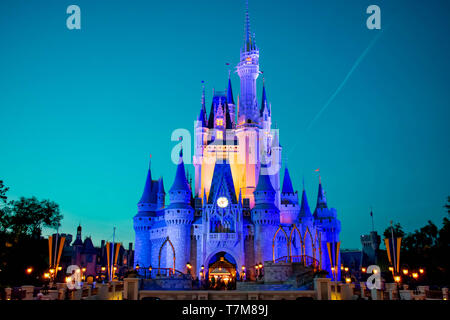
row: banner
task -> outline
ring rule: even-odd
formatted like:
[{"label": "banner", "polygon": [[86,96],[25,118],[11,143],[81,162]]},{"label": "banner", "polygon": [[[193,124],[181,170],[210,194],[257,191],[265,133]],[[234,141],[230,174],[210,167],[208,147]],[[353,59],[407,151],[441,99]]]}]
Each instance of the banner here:
[{"label": "banner", "polygon": [[60,260],[62,252],[64,247],[65,238],[64,236],[60,237],[57,233],[55,236],[50,236],[48,237],[49,259],[49,269],[54,268],[54,275],[55,279],[57,274]]},{"label": "banner", "polygon": [[400,253],[401,243],[402,237],[398,237],[393,239],[391,238],[385,238],[384,240],[387,252],[389,263],[394,267],[395,273],[399,273],[400,265]]},{"label": "banner", "polygon": [[327,242],[327,245],[328,253],[332,269],[333,277],[336,281],[337,280],[336,278],[338,273],[338,269],[337,266],[339,262],[339,258],[340,242]]},{"label": "banner", "polygon": [[108,242],[107,244],[106,242],[107,263],[108,267],[108,274],[111,281],[114,277],[114,266],[117,265],[117,261],[121,244],[119,243],[115,243],[114,246],[114,252],[113,249],[113,244]]}]

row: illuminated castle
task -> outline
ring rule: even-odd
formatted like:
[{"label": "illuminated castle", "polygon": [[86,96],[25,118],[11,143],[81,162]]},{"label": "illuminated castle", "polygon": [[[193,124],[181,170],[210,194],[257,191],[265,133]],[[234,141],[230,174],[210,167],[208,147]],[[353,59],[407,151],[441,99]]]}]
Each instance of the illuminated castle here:
[{"label": "illuminated castle", "polygon": [[340,223],[336,216],[336,210],[328,208],[320,179],[316,209],[311,213],[304,187],[300,203],[286,167],[282,187],[280,187],[281,149],[278,130],[272,129],[272,110],[267,98],[264,81],[260,100],[257,96],[257,81],[259,74],[259,50],[251,32],[247,5],[245,25],[245,38],[236,72],[240,79],[240,94],[235,104],[230,76],[226,92],[214,92],[209,113],[207,113],[204,86],[200,111],[196,122],[194,148],[195,187],[191,187],[188,181],[181,151],[174,181],[169,191],[169,205],[165,204],[165,192],[162,179],[153,180],[149,169],[144,191],[138,206],[138,214],[134,217],[135,241],[135,264],[147,268],[151,266],[154,273],[159,268],[169,268],[184,272],[189,268],[195,277],[210,277],[221,262],[234,268],[223,268],[231,276],[242,275],[244,269],[246,278],[254,278],[254,265],[268,261],[303,261],[331,272],[330,258],[334,259],[334,265],[340,265],[339,258],[335,259],[335,247],[327,246],[327,242],[339,242]]}]

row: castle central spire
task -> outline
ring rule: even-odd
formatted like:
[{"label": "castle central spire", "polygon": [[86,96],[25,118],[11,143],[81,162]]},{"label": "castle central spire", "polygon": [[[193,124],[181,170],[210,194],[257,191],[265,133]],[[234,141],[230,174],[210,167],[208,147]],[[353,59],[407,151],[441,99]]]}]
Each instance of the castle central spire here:
[{"label": "castle central spire", "polygon": [[252,36],[250,25],[250,22],[248,4],[248,0],[246,0],[246,4],[245,21],[245,27],[244,25],[245,31],[245,37],[243,51],[247,51],[248,52],[252,50],[256,50],[256,45],[254,37],[254,33]]},{"label": "castle central spire", "polygon": [[246,2],[245,22],[244,29],[244,44],[240,54],[240,61],[237,67],[237,71],[240,78],[240,92],[238,122],[239,124],[250,123],[257,123],[259,119],[259,114],[258,105],[256,97],[256,80],[259,75],[259,50],[256,45],[255,40],[255,36],[251,32],[248,5],[248,0]]}]

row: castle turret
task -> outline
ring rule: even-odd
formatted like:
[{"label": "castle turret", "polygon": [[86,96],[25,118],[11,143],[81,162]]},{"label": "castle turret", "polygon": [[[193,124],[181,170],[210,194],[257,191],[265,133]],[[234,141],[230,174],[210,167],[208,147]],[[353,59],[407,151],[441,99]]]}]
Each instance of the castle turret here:
[{"label": "castle turret", "polygon": [[[320,235],[321,242],[322,264],[322,268],[328,271],[331,276],[331,271],[332,263],[328,250],[327,243],[333,243],[335,244],[339,242],[339,236],[341,229],[341,224],[337,217],[336,209],[332,208],[328,208],[327,202],[322,184],[321,178],[319,175],[319,184],[316,208],[314,212],[314,222]],[[337,271],[337,279],[340,280],[340,255],[338,255],[338,260],[333,259],[335,265],[338,266]],[[333,244],[329,247],[335,250]],[[331,256],[336,256],[334,252]]]},{"label": "castle turret", "polygon": [[298,196],[297,192],[294,192],[291,179],[289,173],[288,169],[286,166],[284,176],[283,185],[281,193],[280,218],[281,223],[292,224],[297,222],[300,209],[298,201]]},{"label": "castle turret", "polygon": [[161,176],[160,179],[158,181],[157,202],[157,210],[160,210],[164,208],[165,202],[165,192],[164,188],[163,179]]},{"label": "castle turret", "polygon": [[272,239],[280,223],[280,212],[278,208],[275,204],[275,196],[276,192],[273,186],[266,166],[262,164],[257,185],[254,191],[255,205],[251,212],[253,222],[255,226],[255,239],[254,243],[255,247],[255,263],[258,263],[272,260]]},{"label": "castle turret", "polygon": [[150,229],[153,223],[154,213],[157,208],[155,201],[157,196],[154,193],[154,189],[151,172],[150,164],[149,167],[145,184],[143,193],[137,205],[139,211],[133,219],[135,234],[135,254],[134,265],[138,264],[145,267],[151,265],[151,254]]},{"label": "castle turret", "polygon": [[[175,249],[175,269],[185,272],[186,263],[190,261],[190,242],[191,238],[190,233],[194,215],[194,210],[190,204],[191,200],[191,190],[185,173],[185,169],[183,159],[183,151],[181,150],[175,178],[169,193],[170,203],[164,211],[164,217],[167,227],[167,236]],[[173,267],[173,252],[171,246],[167,245],[163,254],[166,258],[165,261],[161,261],[161,268],[164,263],[166,267]]]},{"label": "castle turret", "polygon": [[235,105],[232,88],[231,82],[231,78],[230,75],[228,80],[227,97],[227,102],[230,116],[231,122],[229,125],[230,125],[230,128],[234,128],[235,126]]},{"label": "castle turret", "polygon": [[263,84],[262,99],[260,113],[260,122],[262,126],[263,130],[267,131],[266,132],[270,130],[271,126],[271,112],[267,99],[265,85],[264,81],[263,80]]}]

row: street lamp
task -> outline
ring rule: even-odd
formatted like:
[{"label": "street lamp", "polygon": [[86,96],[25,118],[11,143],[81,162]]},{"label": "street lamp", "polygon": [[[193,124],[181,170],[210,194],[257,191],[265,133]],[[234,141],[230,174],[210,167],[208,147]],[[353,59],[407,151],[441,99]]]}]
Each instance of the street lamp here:
[{"label": "street lamp", "polygon": [[346,283],[351,283],[351,279],[352,278],[348,277],[345,279]]},{"label": "street lamp", "polygon": [[419,273],[423,274],[424,273],[424,269],[422,268],[420,268],[419,271]]},{"label": "street lamp", "polygon": [[401,282],[401,277],[399,276],[395,276],[394,279],[394,281],[398,283]]},{"label": "street lamp", "polygon": [[26,270],[26,272],[29,276],[33,271],[33,268],[32,267],[28,267]]},{"label": "street lamp", "polygon": [[408,269],[403,269],[402,271],[404,275],[408,275],[409,271]]},{"label": "street lamp", "polygon": [[418,277],[418,273],[414,272],[413,274],[412,272],[412,277],[415,279],[419,278]]},{"label": "street lamp", "polygon": [[364,267],[360,270],[364,273],[366,273],[366,268]]}]

